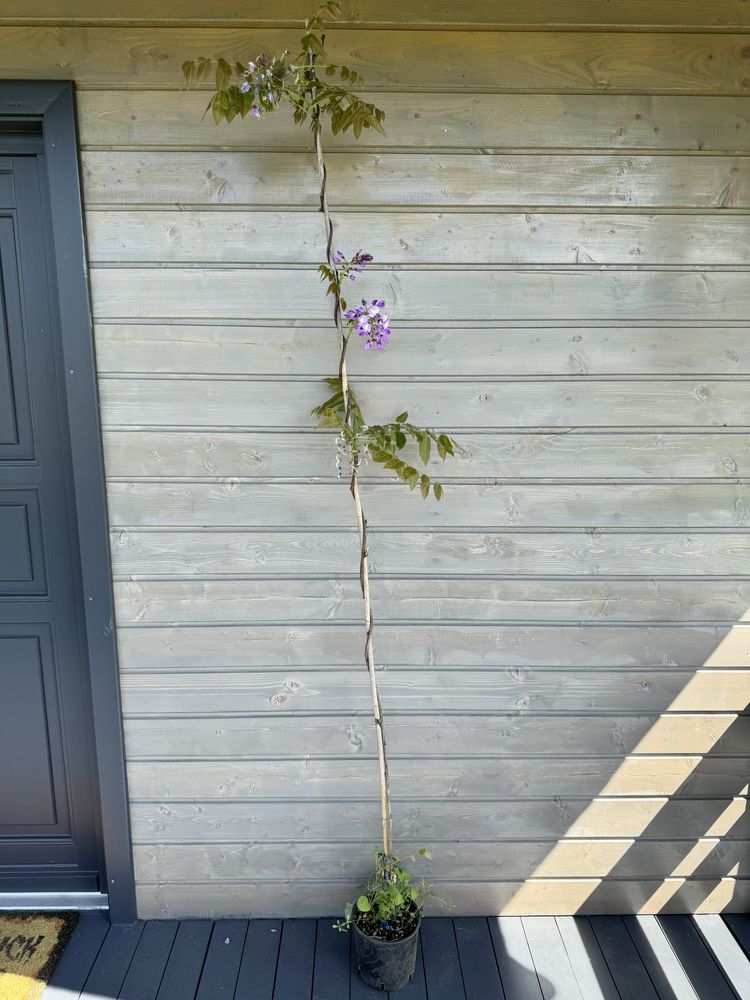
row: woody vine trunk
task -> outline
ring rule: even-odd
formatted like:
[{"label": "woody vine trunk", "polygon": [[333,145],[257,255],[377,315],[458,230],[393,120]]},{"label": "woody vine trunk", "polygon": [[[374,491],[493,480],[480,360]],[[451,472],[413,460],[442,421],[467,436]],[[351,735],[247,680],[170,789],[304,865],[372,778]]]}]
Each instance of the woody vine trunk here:
[{"label": "woody vine trunk", "polygon": [[[359,484],[359,454],[350,446],[350,490],[355,510],[360,543],[359,576],[364,607],[365,639],[364,658],[369,677],[378,753],[383,854],[386,864],[392,855],[390,790],[384,725],[375,669],[373,638],[374,625],[370,589],[367,532],[368,526],[361,499]],[[320,209],[323,217],[328,267],[337,275],[338,269],[333,253],[334,224],[330,214],[327,196],[327,171],[323,151],[320,112],[315,110],[312,129],[317,166],[320,179]],[[344,408],[344,422],[352,429],[352,403],[349,389],[346,360],[348,341],[342,318],[343,307],[340,291],[340,282],[336,281],[333,291],[333,319],[339,338],[339,358],[338,369]],[[311,74],[314,74],[314,63],[311,59]]]},{"label": "woody vine trunk", "polygon": [[[185,62],[182,68],[187,86],[201,85],[215,67],[215,91],[207,107],[217,124],[250,117],[260,119],[274,112],[283,104],[290,106],[295,124],[310,123],[320,184],[320,209],[323,218],[326,262],[317,268],[333,300],[333,321],[339,340],[338,376],[323,380],[334,394],[311,412],[320,428],[338,430],[339,458],[343,452],[349,464],[350,488],[358,528],[360,552],[359,569],[365,630],[364,661],[368,671],[378,754],[383,852],[377,870],[387,876],[393,905],[418,897],[405,872],[398,867],[392,851],[390,795],[385,735],[373,652],[373,619],[368,560],[368,527],[361,499],[359,477],[362,459],[379,464],[426,500],[431,495],[438,501],[443,497],[443,485],[430,480],[429,463],[434,452],[442,462],[461,451],[452,437],[411,423],[407,409],[386,424],[368,424],[347,377],[347,346],[352,336],[364,338],[363,349],[383,350],[391,334],[384,299],[361,300],[361,304],[348,309],[341,294],[344,278],[353,282],[374,257],[360,249],[350,258],[333,248],[334,224],[330,214],[327,195],[327,173],[322,141],[322,123],[327,121],[334,136],[349,131],[358,139],[365,128],[383,133],[384,111],[359,97],[352,89],[363,85],[363,78],[349,67],[326,61],[324,24],[341,16],[339,0],[327,0],[306,22],[299,55],[293,59],[288,50],[277,56],[262,53],[247,64],[203,57]],[[400,455],[407,446],[416,447],[423,472]],[[400,871],[403,875],[406,898],[394,884]]]}]

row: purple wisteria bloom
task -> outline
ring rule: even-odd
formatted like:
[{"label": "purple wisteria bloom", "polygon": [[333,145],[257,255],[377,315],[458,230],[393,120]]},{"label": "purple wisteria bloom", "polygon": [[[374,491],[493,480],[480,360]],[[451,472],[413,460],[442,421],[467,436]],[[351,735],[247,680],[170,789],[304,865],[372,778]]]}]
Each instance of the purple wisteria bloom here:
[{"label": "purple wisteria bloom", "polygon": [[354,255],[349,262],[341,250],[336,250],[331,259],[335,265],[342,267],[341,278],[347,278],[352,282],[356,280],[357,274],[361,273],[367,265],[373,261],[373,256],[360,249]]},{"label": "purple wisteria bloom", "polygon": [[364,349],[367,350],[374,346],[381,351],[388,344],[391,332],[388,315],[383,312],[386,303],[381,299],[374,299],[369,303],[363,298],[361,304],[351,309],[346,310],[344,314],[352,327],[357,331],[359,336],[365,338]]},{"label": "purple wisteria bloom", "polygon": [[280,57],[274,57],[263,53],[256,57],[255,61],[248,62],[240,89],[243,94],[253,91],[253,102],[250,112],[256,118],[262,117],[262,111],[270,112],[274,110],[278,103],[280,95],[283,91],[285,78],[294,72],[294,68],[288,61],[288,52],[284,52]]}]

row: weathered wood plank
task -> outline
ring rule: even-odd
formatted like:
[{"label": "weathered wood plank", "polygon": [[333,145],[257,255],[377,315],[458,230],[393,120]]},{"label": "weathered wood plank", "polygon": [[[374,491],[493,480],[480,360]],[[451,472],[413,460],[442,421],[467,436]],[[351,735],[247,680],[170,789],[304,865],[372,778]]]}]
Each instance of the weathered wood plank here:
[{"label": "weathered wood plank", "polygon": [[[733,864],[741,863],[749,847],[748,841],[697,841],[706,856],[697,871],[689,871],[684,859],[695,845],[691,842],[577,839],[555,842],[530,840],[531,834],[522,841],[454,842],[431,841],[432,863],[427,867],[428,878],[449,872],[451,877],[484,880],[567,877],[605,877],[615,870],[619,879],[653,879],[670,875],[721,879]],[[164,844],[160,833],[154,833],[147,842],[134,844],[135,875],[141,882],[178,881],[282,880],[292,878],[302,881],[348,879],[353,885],[364,880],[372,866],[372,850],[366,842],[341,844],[233,842]],[[445,806],[447,819],[455,823],[455,836],[470,832],[468,823],[455,815],[455,806]],[[419,851],[420,841],[399,843],[401,855]],[[371,775],[371,792],[375,791],[375,776]],[[508,802],[496,808],[509,809]],[[446,836],[446,826],[440,832]]]},{"label": "weathered wood plank", "polygon": [[[612,621],[643,622],[735,622],[744,618],[750,605],[750,583],[739,581],[716,581],[709,579],[698,581],[650,580],[646,581],[570,579],[561,587],[560,581],[459,579],[451,580],[381,580],[373,590],[373,614],[378,621],[530,622],[535,621],[565,622]],[[270,587],[267,580],[122,582],[115,584],[115,603],[118,622],[148,624],[184,623],[189,624],[230,624],[308,622],[358,623],[362,614],[358,580],[292,580],[278,579]]]},{"label": "weathered wood plank", "polygon": [[[750,380],[661,380],[593,381],[588,378],[509,382],[404,383],[375,381],[371,378],[357,383],[357,397],[371,423],[391,422],[401,410],[405,395],[409,398],[409,417],[414,423],[457,432],[463,428],[548,427],[721,427],[750,425]],[[268,380],[260,382],[237,379],[176,378],[111,378],[100,381],[103,421],[109,425],[229,427],[309,428],[311,410],[329,396],[331,389],[316,380]]]},{"label": "weathered wood plank", "polygon": [[[453,283],[453,295],[446,295],[446,271],[414,268],[406,271],[373,271],[361,277],[361,296],[384,295],[394,319],[461,321],[499,316],[520,320],[569,320],[592,319],[663,320],[673,323],[683,320],[736,321],[750,318],[750,283],[745,272],[604,271],[591,269],[532,271],[487,270],[461,271]],[[126,267],[94,269],[91,273],[94,314],[99,319],[115,318],[277,319],[287,314],[296,318],[300,308],[311,321],[326,318],[330,305],[321,293],[319,276],[314,270],[210,268],[168,268]]]},{"label": "weathered wood plank", "polygon": [[[628,796],[732,796],[741,791],[748,773],[743,757],[657,756],[635,755],[588,759],[567,756],[545,761],[542,768],[534,757],[497,760],[491,758],[413,759],[394,753],[389,764],[393,801],[410,801],[416,787],[423,798],[464,799],[581,797],[600,794]],[[131,760],[128,764],[129,789],[133,799],[255,799],[306,800],[317,798],[363,799],[373,794],[374,762],[363,756],[331,760],[306,758],[275,760]],[[720,843],[706,856],[726,859],[726,844]]]},{"label": "weathered wood plank", "polygon": [[[365,206],[501,207],[522,206],[539,210],[542,206],[638,208],[740,209],[750,207],[750,168],[746,158],[725,156],[553,155],[469,155],[423,154],[418,157],[377,152],[352,154],[333,151],[327,155],[330,203],[335,208]],[[82,156],[84,199],[87,205],[147,205],[300,206],[315,210],[318,194],[313,157],[294,152],[185,152],[181,153],[85,151]]]},{"label": "weathered wood plank", "polygon": [[[560,754],[583,758],[637,752],[641,754],[704,754],[736,756],[747,754],[750,747],[750,719],[732,714],[595,717],[521,715],[511,716],[443,716],[436,720],[419,716],[392,716],[389,721],[389,745],[393,754],[423,757],[458,757],[470,750],[473,756],[554,756]],[[182,719],[125,718],[125,728],[129,759],[178,758],[300,757],[346,757],[375,754],[374,728],[367,717],[351,716],[327,717],[189,719],[189,725]]]},{"label": "weathered wood plank", "polygon": [[[459,36],[442,31],[418,30],[403,32],[376,28],[368,31],[365,39],[359,30],[340,29],[329,33],[326,49],[332,62],[347,64],[363,74],[372,89],[559,91],[624,92],[740,94],[747,90],[743,34],[656,33],[522,32],[462,32]],[[0,55],[8,78],[44,78],[55,65],[58,75],[88,86],[154,86],[180,88],[182,62],[199,54],[246,62],[260,51],[280,51],[290,45],[289,30],[257,28],[250,31],[229,27],[167,28],[152,26],[146,30],[126,24],[113,27],[0,26]],[[379,58],[387,50],[389,59]]]},{"label": "weathered wood plank", "polygon": [[[609,912],[653,912],[653,905],[648,902],[665,883],[661,880],[656,881],[540,880],[525,883],[511,882],[477,883],[441,882],[438,887],[440,892],[454,901],[458,911],[467,916],[503,913],[515,915],[537,913],[556,915],[605,910]],[[294,911],[314,917],[323,908],[340,912],[351,897],[351,883],[239,883],[234,880],[226,883],[141,884],[137,888],[139,911],[147,917],[177,917],[192,913],[211,915],[223,913],[263,916]],[[671,913],[690,912],[707,905],[726,912],[743,912],[750,900],[749,881],[726,878],[721,881],[666,879],[670,896],[664,910]]]},{"label": "weathered wood plank", "polygon": [[[693,215],[531,214],[485,213],[365,213],[341,213],[336,238],[342,247],[354,247],[366,230],[368,250],[380,264],[461,264],[471,258],[478,264],[601,264],[746,265],[750,263],[750,219],[744,216]],[[320,258],[320,216],[304,212],[128,211],[92,210],[87,217],[90,260],[95,263],[139,262],[174,263],[317,263]],[[294,242],[279,241],[279,231],[294,231]]]},{"label": "weathered wood plank", "polygon": [[[410,532],[408,547],[402,533],[371,532],[368,550],[372,577],[399,575],[421,576],[470,575],[585,575],[608,576],[685,575],[702,576],[723,575],[738,578],[750,574],[748,541],[740,535],[715,533],[626,534],[601,532],[496,534]],[[186,578],[208,576],[335,575],[356,573],[358,565],[358,544],[355,532],[249,532],[201,531],[113,531],[111,541],[115,578],[172,576]]]},{"label": "weathered wood plank", "polygon": [[[499,149],[549,148],[737,151],[749,149],[750,117],[743,97],[723,97],[539,94],[413,94],[386,93],[369,95],[386,113],[386,135],[367,130],[356,142],[349,133],[329,138],[326,143],[333,149],[379,147]],[[79,96],[80,141],[83,146],[221,147],[254,150],[270,148],[310,150],[309,134],[295,127],[288,114],[273,115],[259,127],[252,122],[218,131],[211,117],[204,117],[206,94],[183,91],[119,91],[82,91]]]},{"label": "weathered wood plank", "polygon": [[[377,25],[461,27],[471,25],[510,29],[520,27],[624,27],[629,29],[643,27],[672,29],[678,27],[717,29],[749,27],[750,21],[743,0],[716,0],[708,7],[703,0],[682,0],[678,5],[672,0],[611,0],[604,6],[597,0],[568,0],[562,8],[556,0],[527,0],[522,7],[504,0],[463,0],[459,9],[444,0],[425,0],[416,8],[407,7],[399,0],[343,0],[341,24],[366,26]],[[30,3],[17,0],[6,0],[0,23],[16,23],[152,25],[219,24],[291,26],[298,27],[310,11],[308,0],[286,0],[283,8],[271,0],[258,0],[251,10],[235,0],[224,3],[220,11],[208,8],[197,0],[171,0],[155,9],[147,0],[130,0],[127,11],[105,8],[94,0],[77,0],[74,9],[61,9],[57,0],[34,0]]]},{"label": "weathered wood plank", "polygon": [[[712,667],[717,668],[750,667],[750,631],[744,626],[637,626],[597,625],[594,629],[575,626],[549,626],[445,627],[420,623],[406,627],[380,622],[378,626],[377,662],[405,666],[459,667],[504,666],[512,668],[561,666],[596,667]],[[120,663],[123,670],[148,668],[185,670],[219,666],[227,668],[361,666],[361,628],[341,626],[283,626],[187,627],[120,628],[118,632]]]},{"label": "weathered wood plank", "polygon": [[[651,671],[532,669],[414,671],[390,668],[382,670],[379,685],[385,711],[440,713],[449,712],[577,711],[740,711],[750,702],[750,670]],[[130,673],[122,676],[123,709],[132,716],[174,716],[285,712],[322,713],[367,712],[370,696],[366,675],[340,670],[281,673],[277,671],[186,673]]]},{"label": "weathered wood plank", "polygon": [[[440,464],[439,476],[442,482],[465,476],[511,479],[569,479],[573,467],[578,479],[596,478],[608,480],[697,478],[718,480],[750,477],[750,439],[744,434],[677,432],[670,433],[585,431],[574,430],[569,433],[461,433],[461,444],[469,457],[459,455],[447,464]],[[104,434],[107,471],[112,478],[179,478],[230,477],[241,478],[308,477],[332,478],[337,475],[333,436],[321,432],[291,435],[271,432],[108,429]],[[380,468],[373,465],[367,471],[373,478],[381,476]]]},{"label": "weathered wood plank", "polygon": [[[552,326],[473,328],[422,328],[400,323],[401,334],[396,351],[385,351],[378,359],[378,371],[383,375],[459,376],[598,375],[681,374],[699,377],[724,374],[737,375],[750,373],[750,341],[747,328],[615,326],[600,327]],[[282,375],[318,375],[335,367],[335,342],[330,329],[294,320],[282,326],[237,326],[140,323],[121,324],[102,322],[96,326],[97,363],[100,373],[117,372]],[[372,360],[362,352],[351,352],[350,369],[358,377],[372,370]]]},{"label": "weathered wood plank", "polygon": [[[738,528],[747,524],[750,508],[750,488],[743,484],[709,483],[630,486],[590,484],[583,486],[550,484],[520,485],[452,485],[441,503],[405,503],[398,506],[400,527],[535,527],[710,528]],[[342,484],[238,484],[231,479],[218,483],[189,483],[109,482],[108,487],[110,522],[111,526],[189,526],[335,528],[351,522],[351,499]],[[394,499],[403,494],[403,484],[365,484],[362,492],[372,528],[381,528],[392,524]]]}]

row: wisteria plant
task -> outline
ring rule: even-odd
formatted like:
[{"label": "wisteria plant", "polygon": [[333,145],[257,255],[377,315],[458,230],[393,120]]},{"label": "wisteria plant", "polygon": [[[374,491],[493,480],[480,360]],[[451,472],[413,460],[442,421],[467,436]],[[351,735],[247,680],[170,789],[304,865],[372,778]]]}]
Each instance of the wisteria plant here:
[{"label": "wisteria plant", "polygon": [[[368,557],[368,526],[360,491],[360,475],[369,460],[384,467],[424,498],[443,499],[443,486],[432,480],[427,470],[433,452],[443,461],[461,449],[450,436],[412,423],[406,408],[385,425],[368,422],[347,374],[347,352],[352,341],[361,343],[365,351],[384,351],[393,336],[384,298],[361,298],[351,305],[344,296],[374,258],[362,248],[348,255],[336,247],[327,194],[327,170],[322,145],[323,123],[327,121],[333,135],[351,131],[357,139],[365,129],[384,133],[384,111],[362,99],[352,88],[361,88],[364,79],[349,67],[327,61],[324,30],[327,23],[341,16],[337,0],[329,0],[306,22],[299,53],[261,54],[248,63],[202,58],[182,64],[188,87],[211,80],[215,90],[207,106],[217,124],[250,117],[262,119],[284,106],[291,107],[294,123],[310,127],[320,182],[320,210],[322,214],[325,260],[317,269],[333,302],[332,317],[339,344],[338,372],[325,379],[328,395],[312,412],[318,427],[335,431],[339,475],[347,475],[359,534],[359,575],[362,593],[365,637],[364,658],[369,677],[379,759],[382,842],[375,869],[379,878],[374,893],[390,883],[392,899],[399,905],[417,911],[426,891],[403,881],[403,872],[392,850],[390,792],[384,723],[376,676],[373,641],[373,620]],[[371,910],[372,901],[365,892],[354,906],[363,915]],[[421,470],[405,458],[415,446],[422,466]],[[351,922],[351,906],[345,924]]]}]

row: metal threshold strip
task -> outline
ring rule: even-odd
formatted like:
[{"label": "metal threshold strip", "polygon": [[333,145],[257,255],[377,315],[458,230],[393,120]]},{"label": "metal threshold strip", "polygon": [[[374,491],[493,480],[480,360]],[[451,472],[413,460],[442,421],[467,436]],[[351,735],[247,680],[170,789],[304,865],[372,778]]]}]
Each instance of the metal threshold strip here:
[{"label": "metal threshold strip", "polygon": [[107,894],[98,893],[54,892],[34,892],[20,893],[0,893],[0,910],[62,910],[95,911],[108,910],[109,903]]}]

